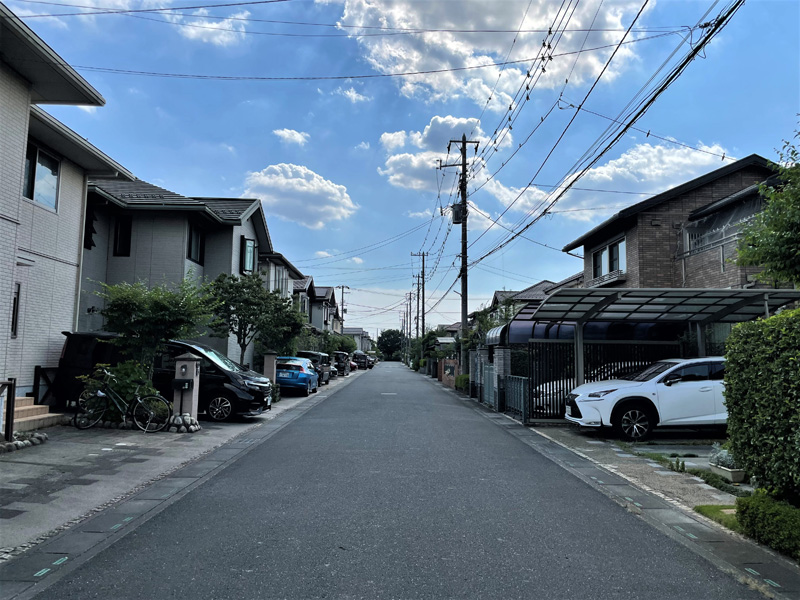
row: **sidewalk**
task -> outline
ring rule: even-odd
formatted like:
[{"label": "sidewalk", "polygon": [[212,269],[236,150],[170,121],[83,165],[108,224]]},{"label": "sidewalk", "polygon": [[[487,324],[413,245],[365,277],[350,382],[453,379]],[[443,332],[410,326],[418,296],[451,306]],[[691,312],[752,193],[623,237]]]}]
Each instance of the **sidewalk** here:
[{"label": "sidewalk", "polygon": [[309,397],[287,396],[273,406],[272,410],[254,418],[223,423],[201,420],[202,430],[192,434],[163,433],[147,434],[137,430],[92,429],[78,430],[71,426],[57,426],[45,430],[49,438],[46,443],[0,456],[0,562],[10,559],[97,513],[125,499],[157,480],[236,438],[243,437],[296,407],[328,396],[366,372],[357,371],[346,377],[338,377]]}]

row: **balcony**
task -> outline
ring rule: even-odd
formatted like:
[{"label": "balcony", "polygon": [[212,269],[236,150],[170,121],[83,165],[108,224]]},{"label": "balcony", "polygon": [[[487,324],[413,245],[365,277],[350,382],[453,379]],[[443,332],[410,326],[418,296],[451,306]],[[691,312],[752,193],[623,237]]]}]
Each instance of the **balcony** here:
[{"label": "balcony", "polygon": [[590,280],[585,283],[585,288],[594,288],[601,287],[615,283],[627,281],[627,276],[625,272],[621,270],[616,270]]}]

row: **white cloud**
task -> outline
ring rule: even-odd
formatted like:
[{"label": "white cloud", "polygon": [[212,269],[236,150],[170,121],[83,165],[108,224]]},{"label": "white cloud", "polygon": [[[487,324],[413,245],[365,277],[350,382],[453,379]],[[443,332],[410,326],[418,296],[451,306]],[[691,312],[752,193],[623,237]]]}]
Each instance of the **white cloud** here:
[{"label": "white cloud", "polygon": [[245,182],[245,190],[242,197],[256,197],[261,199],[265,212],[289,221],[293,221],[311,229],[320,229],[328,223],[350,217],[359,207],[349,196],[345,187],[331,182],[304,166],[284,163],[270,166],[258,172],[249,173]]},{"label": "white cloud", "polygon": [[[698,152],[689,148],[644,143],[634,146],[620,156],[590,170],[575,184],[576,188],[567,193],[553,210],[564,211],[562,216],[581,221],[595,221],[606,218],[620,210],[620,206],[637,203],[647,198],[646,194],[658,194],[711,171],[721,166],[719,156]],[[541,202],[550,194],[551,190],[530,188],[513,207],[513,211],[528,211],[541,206]],[[520,191],[502,186],[493,180],[485,188],[507,207]],[[709,146],[699,142],[696,147],[718,155],[726,154],[726,149],[717,144]],[[640,192],[644,195],[617,194],[590,190],[600,190],[628,192]],[[571,181],[577,174],[571,174],[567,181]]]},{"label": "white cloud", "polygon": [[310,137],[309,133],[288,129],[280,129],[278,130],[273,130],[273,134],[279,137],[283,142],[296,144],[303,146],[309,141]]},{"label": "white cloud", "polygon": [[364,261],[362,258],[358,257],[354,257],[350,259],[352,263],[359,264],[359,265],[364,263]]},{"label": "white cloud", "polygon": [[357,150],[369,150],[370,148],[370,143],[366,141],[363,141],[354,147]]},{"label": "white cloud", "polygon": [[324,251],[319,251],[315,252],[315,256],[319,258],[325,258],[330,257],[333,255],[331,253],[323,250]]},{"label": "white cloud", "polygon": [[414,212],[410,211],[406,213],[408,217],[418,219],[428,219],[433,215],[432,211],[426,211],[422,211]]},{"label": "white cloud", "polygon": [[89,114],[94,114],[98,111],[97,110],[98,107],[94,106],[78,106],[79,109]]},{"label": "white cloud", "polygon": [[372,98],[361,94],[352,87],[348,89],[344,89],[340,87],[333,92],[334,94],[341,95],[348,99],[351,103],[356,104],[360,102],[366,102],[372,100]]},{"label": "white cloud", "polygon": [[[422,131],[401,131],[381,134],[380,141],[389,154],[382,169],[378,169],[379,173],[387,177],[392,185],[410,189],[436,191],[438,174],[435,170],[440,160],[453,162],[458,153],[458,147],[451,147],[451,152],[448,160],[447,148],[451,140],[460,140],[463,134],[469,136],[469,140],[485,144],[488,138],[481,129],[479,121],[474,118],[462,118],[451,116],[434,116]],[[507,148],[512,142],[512,136],[509,132],[497,148]],[[392,154],[397,148],[412,146],[421,152],[408,152]]]},{"label": "white cloud", "polygon": [[[600,0],[587,0],[573,9],[547,0],[533,0],[522,23],[528,3],[510,2],[493,2],[490,10],[479,0],[464,1],[456,11],[450,2],[420,2],[416,0],[397,0],[390,2],[375,2],[371,0],[346,0],[341,22],[351,25],[426,29],[435,23],[437,28],[465,30],[461,32],[423,32],[404,35],[356,38],[367,62],[379,73],[439,71],[426,75],[396,78],[402,95],[433,101],[466,97],[482,108],[490,98],[488,109],[494,111],[506,110],[520,86],[535,80],[535,89],[551,89],[561,86],[569,74],[571,84],[579,84],[598,76],[613,48],[584,53],[573,68],[576,52],[584,45],[588,48],[617,44],[641,5],[637,0],[623,0],[602,4]],[[474,33],[475,29],[517,31],[521,27],[522,31],[516,38],[510,60],[536,59],[541,57],[543,40],[552,46],[543,51],[554,56],[546,62],[546,72],[541,73],[542,61],[538,60],[500,67],[441,72],[445,70],[503,62],[508,55],[510,34]],[[604,79],[610,81],[617,77],[635,57],[633,45],[620,48]],[[551,36],[545,32],[556,23],[567,23],[569,31],[562,36],[555,30]],[[345,30],[352,35],[371,32],[367,29],[349,28]],[[582,31],[590,27],[594,30],[588,37]]]},{"label": "white cloud", "polygon": [[380,138],[381,143],[387,151],[391,152],[393,150],[404,146],[406,142],[406,132],[404,131],[392,132],[394,133],[387,132],[382,134]]},{"label": "white cloud", "polygon": [[176,20],[183,25],[179,30],[181,35],[185,38],[224,47],[242,42],[245,38],[245,24],[239,19],[246,19],[251,14],[247,11],[233,14],[228,18],[223,20],[210,20],[202,18],[209,15],[209,10],[201,9],[193,13],[194,20],[178,16]]},{"label": "white cloud", "polygon": [[236,154],[236,150],[234,146],[224,143],[220,143],[220,148],[232,154]]}]

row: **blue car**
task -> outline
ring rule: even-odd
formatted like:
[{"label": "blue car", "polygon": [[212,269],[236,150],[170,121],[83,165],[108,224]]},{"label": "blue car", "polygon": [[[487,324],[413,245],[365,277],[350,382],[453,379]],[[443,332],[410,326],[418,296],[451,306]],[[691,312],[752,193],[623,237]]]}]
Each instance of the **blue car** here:
[{"label": "blue car", "polygon": [[295,389],[300,391],[304,396],[308,396],[312,392],[317,392],[319,379],[318,374],[311,360],[306,358],[294,357],[278,357],[276,367],[276,380],[282,391],[288,389]]}]

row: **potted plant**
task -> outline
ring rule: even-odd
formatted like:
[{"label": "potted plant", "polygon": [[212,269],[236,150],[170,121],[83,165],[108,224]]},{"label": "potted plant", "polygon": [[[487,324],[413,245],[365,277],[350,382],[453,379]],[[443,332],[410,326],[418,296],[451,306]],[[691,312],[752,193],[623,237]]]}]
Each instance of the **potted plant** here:
[{"label": "potted plant", "polygon": [[741,483],[745,481],[745,470],[740,468],[737,464],[734,455],[727,449],[715,443],[712,448],[712,453],[709,458],[709,465],[712,472],[724,478],[733,483]]}]

